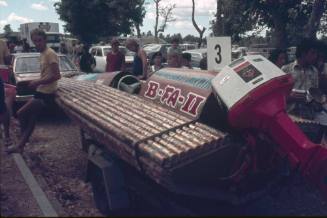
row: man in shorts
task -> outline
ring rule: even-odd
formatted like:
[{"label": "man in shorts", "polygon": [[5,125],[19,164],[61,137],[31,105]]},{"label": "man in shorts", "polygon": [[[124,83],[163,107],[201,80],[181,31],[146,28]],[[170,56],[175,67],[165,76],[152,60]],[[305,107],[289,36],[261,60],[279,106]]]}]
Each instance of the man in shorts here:
[{"label": "man in shorts", "polygon": [[22,135],[20,140],[18,144],[10,147],[7,150],[8,153],[18,152],[22,152],[32,133],[34,129],[36,120],[37,117],[44,107],[45,106],[53,103],[55,96],[55,92],[57,88],[57,81],[61,78],[59,68],[59,60],[57,55],[52,49],[47,47],[46,40],[46,35],[44,31],[40,29],[34,29],[31,33],[31,37],[34,44],[36,48],[40,53],[40,63],[41,75],[40,79],[33,80],[29,82],[28,86],[36,90],[33,98],[28,101],[17,113],[18,118],[20,123]]}]

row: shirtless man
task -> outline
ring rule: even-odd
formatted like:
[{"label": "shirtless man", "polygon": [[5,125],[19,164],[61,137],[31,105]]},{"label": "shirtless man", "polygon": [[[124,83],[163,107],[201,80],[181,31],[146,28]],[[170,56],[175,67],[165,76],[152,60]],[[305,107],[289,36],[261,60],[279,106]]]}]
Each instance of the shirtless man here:
[{"label": "shirtless man", "polygon": [[126,44],[126,48],[130,50],[131,51],[135,52],[135,56],[134,57],[132,73],[140,79],[142,79],[146,80],[148,76],[148,67],[146,54],[144,50],[143,50],[135,39],[128,39],[125,44]]}]

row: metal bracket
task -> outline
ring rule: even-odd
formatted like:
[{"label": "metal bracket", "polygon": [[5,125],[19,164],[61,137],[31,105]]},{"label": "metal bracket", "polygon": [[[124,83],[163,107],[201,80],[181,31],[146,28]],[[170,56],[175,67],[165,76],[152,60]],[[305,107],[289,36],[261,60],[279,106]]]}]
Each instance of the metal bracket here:
[{"label": "metal bracket", "polygon": [[87,168],[87,181],[90,181],[93,174],[94,166],[101,170],[101,173],[105,188],[106,195],[108,200],[108,205],[110,210],[116,210],[126,208],[128,208],[130,204],[122,170],[119,165],[119,161],[113,157],[109,155],[104,156],[104,154],[102,150],[93,145],[89,146],[89,152]]}]

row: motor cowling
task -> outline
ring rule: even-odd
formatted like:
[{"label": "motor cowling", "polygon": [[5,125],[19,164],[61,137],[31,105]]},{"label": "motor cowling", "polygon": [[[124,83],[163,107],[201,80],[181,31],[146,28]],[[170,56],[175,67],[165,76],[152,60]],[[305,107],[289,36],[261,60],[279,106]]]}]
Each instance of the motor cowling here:
[{"label": "motor cowling", "polygon": [[228,123],[232,128],[240,130],[252,129],[268,134],[280,147],[281,153],[287,156],[290,162],[293,167],[300,167],[301,171],[311,180],[315,182],[327,195],[327,186],[326,182],[327,178],[326,167],[325,165],[327,158],[326,148],[311,142],[298,127],[288,116],[285,110],[286,103],[286,99],[293,87],[293,79],[290,74],[286,74],[265,58],[259,55],[253,55],[244,57],[233,62],[229,65],[223,68],[221,72],[212,80],[212,86],[215,94],[220,105],[224,106],[228,112]]}]

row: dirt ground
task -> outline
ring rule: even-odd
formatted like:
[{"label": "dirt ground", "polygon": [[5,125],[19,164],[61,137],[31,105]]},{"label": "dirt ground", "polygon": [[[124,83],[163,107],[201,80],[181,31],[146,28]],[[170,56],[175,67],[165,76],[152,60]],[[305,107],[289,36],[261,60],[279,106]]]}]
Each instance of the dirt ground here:
[{"label": "dirt ground", "polygon": [[4,152],[4,146],[1,140],[1,150],[0,155],[1,159],[1,169],[0,190],[1,194],[0,196],[1,212],[0,210],[1,216],[7,217],[12,216],[41,216],[42,214],[28,187],[25,183],[23,178],[20,173],[12,157]]},{"label": "dirt ground", "polygon": [[[70,216],[74,217],[79,216],[103,216],[96,207],[93,199],[93,195],[90,184],[84,182],[87,159],[87,155],[82,151],[80,143],[79,128],[65,116],[62,115],[58,117],[54,116],[40,117],[37,126],[23,155],[25,160],[35,176],[39,179],[41,186],[54,206],[57,212],[61,216]],[[273,190],[258,200],[241,206],[233,206],[210,201],[196,201],[192,199],[185,203],[192,213],[202,215],[287,215],[298,215],[321,216],[327,214],[327,201],[321,198],[319,191],[306,184],[300,176],[295,176],[284,184],[282,184],[278,190]],[[1,174],[0,187],[1,197],[0,201],[1,205],[1,216],[43,216],[34,199],[18,170],[11,155],[4,153],[4,147],[1,143]],[[136,203],[141,207],[133,211],[129,211],[127,215],[162,215],[166,213],[171,214],[168,209],[154,210],[143,204],[143,198],[138,198]],[[18,125],[12,124],[12,134],[15,139],[18,135]]]},{"label": "dirt ground", "polygon": [[[61,208],[55,208],[60,216],[103,216],[97,209],[94,204],[92,191],[90,185],[84,182],[86,158],[86,154],[80,149],[79,138],[79,128],[67,119],[67,117],[62,116],[58,118],[41,118],[23,154],[24,159],[30,168],[36,178],[42,178],[45,182],[42,188],[47,195],[49,199],[54,201],[54,204],[59,202]],[[37,205],[15,164],[12,156],[5,153],[2,145],[1,147],[1,216],[38,216],[42,215],[39,210]],[[15,140],[18,136],[17,126],[12,123],[11,134]]]}]

